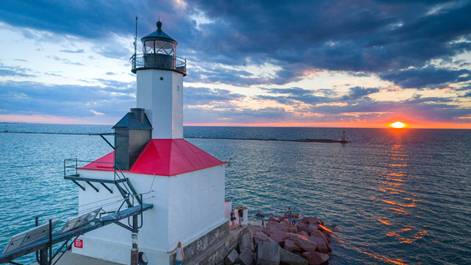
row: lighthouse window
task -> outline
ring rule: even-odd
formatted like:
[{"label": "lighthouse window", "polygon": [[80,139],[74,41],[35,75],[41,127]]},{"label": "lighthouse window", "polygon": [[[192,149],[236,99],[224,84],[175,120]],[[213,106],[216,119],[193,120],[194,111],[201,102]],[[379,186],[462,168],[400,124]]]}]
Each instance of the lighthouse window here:
[{"label": "lighthouse window", "polygon": [[170,55],[174,55],[175,45],[175,44],[164,41],[159,41],[158,39],[155,43],[155,52],[161,54]]},{"label": "lighthouse window", "polygon": [[145,51],[143,51],[147,54],[151,54],[155,53],[155,42],[153,41],[146,41],[145,44]]}]

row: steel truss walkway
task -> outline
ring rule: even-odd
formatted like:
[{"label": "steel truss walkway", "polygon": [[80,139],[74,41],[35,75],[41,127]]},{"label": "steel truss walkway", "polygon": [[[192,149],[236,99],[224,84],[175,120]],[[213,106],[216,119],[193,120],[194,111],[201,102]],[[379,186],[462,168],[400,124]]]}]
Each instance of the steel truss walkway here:
[{"label": "steel truss walkway", "polygon": [[[133,244],[131,255],[136,255],[137,247],[137,242],[133,242],[137,236],[138,230],[143,226],[143,212],[153,208],[152,204],[144,203],[142,194],[138,194],[129,180],[121,170],[115,169],[113,179],[102,179],[81,177],[77,171],[79,161],[76,159],[66,159],[64,162],[64,179],[70,180],[82,190],[86,190],[86,184],[92,188],[95,192],[100,192],[99,185],[104,188],[107,192],[114,193],[109,185],[115,185],[123,200],[117,210],[105,212],[100,208],[88,214],[69,220],[60,232],[54,232],[54,223],[51,218],[47,224],[39,225],[39,221],[36,217],[36,227],[32,229],[12,237],[0,257],[0,263],[21,264],[14,260],[18,258],[32,253],[36,253],[36,259],[39,265],[51,265],[56,264],[66,251],[71,249],[73,243],[79,236],[107,225],[112,224],[116,224],[132,232]],[[127,225],[119,221],[128,218]],[[53,247],[60,243],[59,247]]]}]

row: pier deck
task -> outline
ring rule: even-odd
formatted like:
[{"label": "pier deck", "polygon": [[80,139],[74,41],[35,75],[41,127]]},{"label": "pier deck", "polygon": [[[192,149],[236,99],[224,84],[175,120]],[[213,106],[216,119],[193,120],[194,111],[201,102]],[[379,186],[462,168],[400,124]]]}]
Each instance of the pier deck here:
[{"label": "pier deck", "polygon": [[115,263],[101,260],[85,256],[72,253],[72,252],[68,251],[56,264],[59,265],[125,265],[123,264]]}]

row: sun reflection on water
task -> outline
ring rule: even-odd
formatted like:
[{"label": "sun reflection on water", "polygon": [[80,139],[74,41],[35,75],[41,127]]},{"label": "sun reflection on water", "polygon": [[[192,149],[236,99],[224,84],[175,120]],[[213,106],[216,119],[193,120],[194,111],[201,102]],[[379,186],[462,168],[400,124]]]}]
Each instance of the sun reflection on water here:
[{"label": "sun reflection on water", "polygon": [[412,224],[403,224],[409,220],[402,218],[394,218],[400,216],[410,216],[412,210],[417,207],[417,196],[412,192],[405,189],[408,181],[408,158],[406,146],[399,144],[395,144],[391,146],[390,155],[390,161],[386,167],[386,171],[381,181],[379,182],[378,191],[382,193],[382,197],[379,201],[390,207],[385,208],[385,216],[379,216],[375,217],[378,223],[389,227],[390,229],[386,234],[387,237],[394,238],[403,244],[411,244],[420,239],[428,235],[428,231],[424,229],[415,228]]},{"label": "sun reflection on water", "polygon": [[[408,188],[410,177],[408,173],[409,167],[409,159],[406,146],[402,144],[392,144],[389,153],[389,162],[385,166],[385,170],[378,182],[377,191],[377,195],[370,195],[369,199],[385,210],[373,213],[366,211],[355,210],[360,214],[370,219],[375,220],[377,225],[387,227],[384,240],[392,240],[405,245],[412,244],[416,241],[428,235],[428,231],[414,226],[413,216],[414,210],[417,206],[418,199],[416,194]],[[384,263],[398,265],[403,265],[407,264],[406,257],[391,257],[392,253],[378,253],[366,248],[369,246],[358,246],[345,241],[340,238],[335,236],[338,243],[365,255]],[[380,242],[383,243],[391,243],[389,242]]]}]

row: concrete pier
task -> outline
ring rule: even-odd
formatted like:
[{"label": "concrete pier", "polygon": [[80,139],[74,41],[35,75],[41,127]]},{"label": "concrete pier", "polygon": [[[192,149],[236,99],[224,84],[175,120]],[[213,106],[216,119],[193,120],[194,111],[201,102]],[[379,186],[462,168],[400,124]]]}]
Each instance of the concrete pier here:
[{"label": "concrete pier", "polygon": [[72,253],[72,252],[69,251],[55,264],[60,265],[124,265],[126,264],[122,264],[105,261],[85,256]]},{"label": "concrete pier", "polygon": [[[224,259],[229,253],[233,249],[238,245],[241,236],[247,231],[247,227],[240,227],[236,229],[230,230],[228,223],[225,223],[218,227],[186,246],[184,246],[185,258],[186,259],[185,264],[190,265],[214,265],[223,263]],[[124,265],[126,264],[115,263],[72,253],[69,250],[59,261],[56,265]],[[174,256],[173,254],[169,265],[175,265]]]}]

